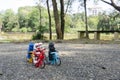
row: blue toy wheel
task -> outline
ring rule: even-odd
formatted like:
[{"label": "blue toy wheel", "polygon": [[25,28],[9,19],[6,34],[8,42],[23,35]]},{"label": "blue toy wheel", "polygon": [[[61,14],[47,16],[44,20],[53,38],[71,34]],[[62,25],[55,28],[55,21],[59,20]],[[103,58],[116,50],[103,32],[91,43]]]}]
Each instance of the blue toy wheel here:
[{"label": "blue toy wheel", "polygon": [[62,59],[59,58],[55,59],[55,64],[56,66],[60,66],[61,64],[61,60]]}]

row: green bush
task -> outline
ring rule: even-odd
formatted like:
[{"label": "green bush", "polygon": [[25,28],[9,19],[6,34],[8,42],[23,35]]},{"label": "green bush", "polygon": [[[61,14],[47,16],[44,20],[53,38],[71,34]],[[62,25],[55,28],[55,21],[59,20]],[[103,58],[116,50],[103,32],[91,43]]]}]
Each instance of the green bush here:
[{"label": "green bush", "polygon": [[27,32],[28,31],[26,27],[24,27],[20,29],[20,32]]},{"label": "green bush", "polygon": [[19,28],[13,28],[12,31],[14,32],[18,32],[19,30]]},{"label": "green bush", "polygon": [[35,40],[43,39],[43,34],[40,32],[35,32],[37,33],[33,35],[32,39]]},{"label": "green bush", "polygon": [[43,35],[47,30],[45,26],[42,26],[37,29],[39,30],[36,30],[36,34],[33,35],[32,39],[35,40],[39,40],[39,39],[43,40],[45,37]]}]

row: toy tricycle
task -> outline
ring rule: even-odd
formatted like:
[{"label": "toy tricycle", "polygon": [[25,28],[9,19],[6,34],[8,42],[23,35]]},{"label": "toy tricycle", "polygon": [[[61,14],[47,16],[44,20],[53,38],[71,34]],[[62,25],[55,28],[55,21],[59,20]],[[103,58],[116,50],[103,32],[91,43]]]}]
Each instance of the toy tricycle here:
[{"label": "toy tricycle", "polygon": [[44,49],[37,48],[37,50],[35,50],[33,54],[34,54],[33,57],[33,63],[35,66],[36,67],[44,68],[45,66],[45,60],[46,56],[45,55],[45,49],[46,51],[45,47]]},{"label": "toy tricycle", "polygon": [[52,65],[60,66],[61,64],[61,59],[58,54],[58,51],[54,52],[50,52],[51,56],[51,59],[48,58],[48,63]]},{"label": "toy tricycle", "polygon": [[48,59],[48,63],[51,64],[59,66],[61,65],[61,60],[58,54],[58,51],[56,50],[53,42],[51,42],[50,44],[49,42],[49,46]]}]

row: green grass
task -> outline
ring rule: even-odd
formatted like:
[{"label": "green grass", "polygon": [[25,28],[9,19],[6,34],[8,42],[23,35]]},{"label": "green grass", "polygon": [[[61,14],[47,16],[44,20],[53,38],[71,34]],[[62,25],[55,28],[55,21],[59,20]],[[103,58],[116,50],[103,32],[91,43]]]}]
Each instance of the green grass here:
[{"label": "green grass", "polygon": [[[101,33],[100,36],[100,40],[114,40],[114,34],[107,34]],[[90,39],[94,39],[94,34],[89,34]],[[120,39],[120,36],[119,37]]]},{"label": "green grass", "polygon": [[[64,40],[73,39],[78,39],[78,37],[77,33],[72,34],[74,33],[65,33],[64,36]],[[53,33],[52,38],[54,41],[55,39],[56,41],[57,37],[55,33]],[[48,41],[49,39],[49,35],[50,34],[46,33],[43,35],[45,36]]]},{"label": "green grass", "polygon": [[[31,40],[34,33],[1,33],[0,36],[0,42],[9,42],[14,41],[12,42],[17,41],[24,41]],[[78,34],[76,33],[65,33],[64,38],[64,40],[74,39],[78,39]],[[113,40],[114,38],[114,34],[101,34],[101,35],[100,39],[103,40]],[[49,40],[49,35],[50,34],[46,33],[44,35],[46,38],[46,40]],[[89,34],[90,39],[94,39],[94,34]],[[54,32],[52,38],[54,40],[56,40],[56,35]]]}]

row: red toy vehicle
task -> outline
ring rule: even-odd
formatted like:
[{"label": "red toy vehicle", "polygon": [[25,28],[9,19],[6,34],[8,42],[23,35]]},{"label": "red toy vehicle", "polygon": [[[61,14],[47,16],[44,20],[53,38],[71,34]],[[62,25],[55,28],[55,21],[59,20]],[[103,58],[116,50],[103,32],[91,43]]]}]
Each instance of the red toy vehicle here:
[{"label": "red toy vehicle", "polygon": [[45,50],[47,49],[38,47],[33,51],[33,63],[35,66],[36,67],[44,68],[45,66],[45,57],[46,59]]}]

